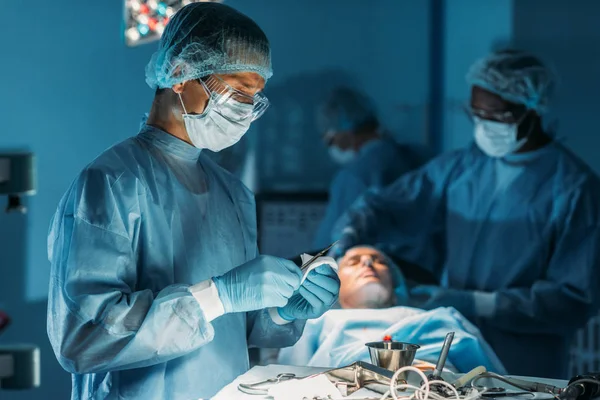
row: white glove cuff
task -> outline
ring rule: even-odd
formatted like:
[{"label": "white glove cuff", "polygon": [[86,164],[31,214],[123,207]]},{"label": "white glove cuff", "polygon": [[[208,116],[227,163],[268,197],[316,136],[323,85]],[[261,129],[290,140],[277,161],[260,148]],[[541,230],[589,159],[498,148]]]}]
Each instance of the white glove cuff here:
[{"label": "white glove cuff", "polygon": [[215,319],[223,315],[225,312],[224,308],[219,296],[217,288],[212,279],[204,281],[190,287],[189,290],[198,303],[207,321],[211,322]]},{"label": "white glove cuff", "polygon": [[280,316],[277,310],[277,307],[273,307],[268,309],[268,312],[271,318],[275,324],[280,325],[284,325],[288,324],[292,322],[285,319]]}]

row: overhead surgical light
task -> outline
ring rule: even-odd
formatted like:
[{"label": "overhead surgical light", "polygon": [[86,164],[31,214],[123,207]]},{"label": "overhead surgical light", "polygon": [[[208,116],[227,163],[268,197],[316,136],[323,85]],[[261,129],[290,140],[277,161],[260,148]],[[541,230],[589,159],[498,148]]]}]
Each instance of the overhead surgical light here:
[{"label": "overhead surgical light", "polygon": [[132,47],[158,40],[161,36],[172,15],[185,6],[194,2],[222,2],[222,0],[124,0],[124,33],[125,41],[128,46]]}]

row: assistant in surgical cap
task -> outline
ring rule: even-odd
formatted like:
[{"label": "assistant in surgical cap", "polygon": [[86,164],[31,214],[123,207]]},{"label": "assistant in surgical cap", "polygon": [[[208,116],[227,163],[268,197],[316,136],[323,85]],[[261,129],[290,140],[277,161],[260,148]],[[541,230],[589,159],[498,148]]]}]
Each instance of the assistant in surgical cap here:
[{"label": "assistant in surgical cap", "polygon": [[371,100],[367,96],[354,89],[341,87],[332,91],[319,110],[318,119],[319,128],[323,132],[333,131],[340,132],[356,131],[366,127],[374,126],[376,129],[378,122],[375,107]]},{"label": "assistant in surgical cap", "polygon": [[498,51],[477,61],[470,69],[467,75],[467,82],[471,85],[477,86],[496,94],[508,101],[524,105],[529,109],[535,110],[539,114],[546,112],[549,100],[556,83],[556,76],[539,58],[527,52],[511,50]]},{"label": "assistant in surgical cap", "polygon": [[146,81],[151,88],[169,88],[179,83],[204,77],[213,74],[223,74],[239,72],[255,72],[267,80],[272,76],[270,46],[267,37],[257,24],[248,17],[232,8],[223,4],[202,2],[189,4],[176,13],[169,22],[160,40],[158,49],[146,67]]}]

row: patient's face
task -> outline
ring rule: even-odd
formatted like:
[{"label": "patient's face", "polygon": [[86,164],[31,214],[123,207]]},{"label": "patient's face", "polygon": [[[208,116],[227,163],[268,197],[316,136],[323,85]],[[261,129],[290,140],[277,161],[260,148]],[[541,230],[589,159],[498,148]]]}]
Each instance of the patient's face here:
[{"label": "patient's face", "polygon": [[394,301],[393,294],[393,286],[391,274],[385,256],[377,250],[369,247],[355,247],[348,250],[339,263],[339,275],[341,283],[339,301],[342,308],[380,308],[392,306]]}]

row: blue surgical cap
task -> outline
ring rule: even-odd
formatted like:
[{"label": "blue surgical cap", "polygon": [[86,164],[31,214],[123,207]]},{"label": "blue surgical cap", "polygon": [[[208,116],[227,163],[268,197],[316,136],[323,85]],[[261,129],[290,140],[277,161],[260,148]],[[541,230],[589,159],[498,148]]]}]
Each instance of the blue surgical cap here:
[{"label": "blue surgical cap", "polygon": [[494,53],[474,63],[467,75],[467,82],[471,85],[477,86],[496,94],[508,101],[523,105],[541,114],[547,111],[549,100],[556,84],[556,76],[542,61],[532,54],[523,51],[505,50]]},{"label": "blue surgical cap", "polygon": [[319,109],[318,120],[319,129],[323,132],[332,131],[336,132],[355,131],[367,125],[377,125],[378,121],[374,104],[367,96],[353,89],[347,88],[337,88],[331,92],[329,96]]},{"label": "blue surgical cap", "polygon": [[223,4],[202,2],[189,4],[176,13],[168,23],[162,36],[157,50],[146,67],[146,81],[151,88],[168,88],[185,81],[201,78],[213,74],[243,72],[256,72],[266,80],[272,76],[272,72],[269,42],[265,34],[253,20],[232,8]]}]

